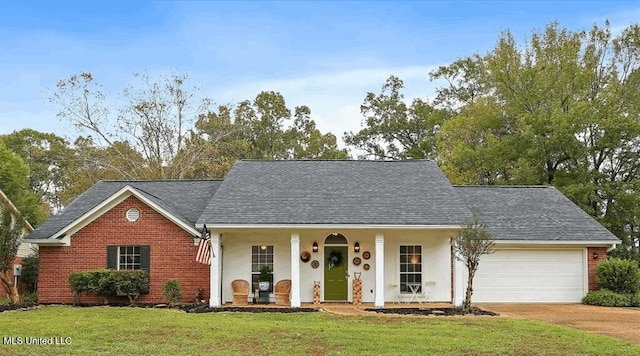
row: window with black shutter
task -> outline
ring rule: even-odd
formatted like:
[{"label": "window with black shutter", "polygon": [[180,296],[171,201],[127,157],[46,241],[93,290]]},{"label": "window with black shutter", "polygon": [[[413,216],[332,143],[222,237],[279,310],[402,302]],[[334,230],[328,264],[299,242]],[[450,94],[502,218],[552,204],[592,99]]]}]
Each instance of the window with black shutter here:
[{"label": "window with black shutter", "polygon": [[[148,276],[150,272],[150,246],[107,246],[107,268],[111,269],[126,270],[133,270],[140,269],[146,271]],[[147,283],[147,289],[144,294],[149,293],[148,280]]]},{"label": "window with black shutter", "polygon": [[134,270],[141,269],[149,272],[150,266],[150,246],[107,246],[107,268],[122,270]]}]

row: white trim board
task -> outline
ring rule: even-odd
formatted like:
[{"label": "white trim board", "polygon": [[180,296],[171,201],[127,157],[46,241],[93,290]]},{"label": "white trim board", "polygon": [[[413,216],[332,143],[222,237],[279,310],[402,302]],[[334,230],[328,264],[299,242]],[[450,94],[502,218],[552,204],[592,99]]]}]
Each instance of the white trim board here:
[{"label": "white trim board", "polygon": [[[147,198],[136,189],[129,185],[127,185],[122,188],[104,200],[93,208],[58,231],[47,239],[25,240],[28,242],[36,244],[51,245],[63,245],[67,246],[70,244],[69,237],[94,221],[105,213],[119,204],[131,196],[133,196],[178,226],[192,235],[197,236],[201,234],[195,227],[185,223]],[[62,240],[59,237],[65,236]]]}]

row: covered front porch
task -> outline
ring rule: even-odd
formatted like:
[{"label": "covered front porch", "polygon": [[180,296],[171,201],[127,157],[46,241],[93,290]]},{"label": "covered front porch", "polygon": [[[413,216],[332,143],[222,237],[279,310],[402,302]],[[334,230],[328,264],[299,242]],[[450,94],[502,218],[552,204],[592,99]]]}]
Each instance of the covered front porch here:
[{"label": "covered front porch", "polygon": [[[251,305],[258,283],[259,270],[263,265],[270,266],[272,273],[269,294],[270,307],[275,301],[273,285],[281,280],[291,280],[289,296],[290,304],[285,307],[299,308],[305,305],[334,305],[360,303],[381,309],[394,303],[394,306],[421,305],[417,302],[461,304],[462,298],[462,286],[453,286],[453,280],[462,281],[462,266],[452,256],[452,239],[457,230],[453,227],[387,228],[370,228],[346,226],[329,226],[304,228],[272,227],[251,228],[231,227],[212,227],[210,231],[212,251],[210,275],[210,307],[218,307],[232,303],[234,295],[231,283],[235,280],[248,281],[247,303]],[[360,287],[353,288],[355,280]]]}]

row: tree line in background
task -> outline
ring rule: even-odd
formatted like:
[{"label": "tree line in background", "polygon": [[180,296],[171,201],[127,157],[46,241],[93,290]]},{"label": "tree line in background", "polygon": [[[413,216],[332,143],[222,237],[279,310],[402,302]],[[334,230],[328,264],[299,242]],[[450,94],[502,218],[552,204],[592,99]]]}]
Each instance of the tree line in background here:
[{"label": "tree line in background", "polygon": [[[640,26],[633,24],[614,35],[608,23],[583,31],[571,31],[553,23],[534,33],[523,43],[518,43],[510,32],[503,32],[494,48],[485,54],[473,54],[430,72],[430,78],[442,84],[433,100],[417,98],[408,101],[402,93],[404,81],[394,76],[389,77],[379,93],[367,93],[361,107],[364,120],[360,131],[344,133],[343,140],[358,159],[436,159],[452,184],[511,185],[553,185],[624,241],[613,254],[640,259],[640,70]],[[90,73],[82,73],[59,81],[50,101],[59,106],[59,117],[79,129],[73,144],[53,134],[24,130],[0,137],[0,187],[23,209],[25,216],[37,226],[52,210],[62,207],[100,179],[182,179],[223,177],[236,159],[328,159],[351,158],[347,150],[338,148],[335,134],[319,132],[307,106],[288,108],[282,94],[268,90],[235,105],[211,105],[211,100],[198,96],[199,91],[190,85],[189,78],[175,74],[154,79],[147,74],[136,75],[119,100],[107,96]]]}]

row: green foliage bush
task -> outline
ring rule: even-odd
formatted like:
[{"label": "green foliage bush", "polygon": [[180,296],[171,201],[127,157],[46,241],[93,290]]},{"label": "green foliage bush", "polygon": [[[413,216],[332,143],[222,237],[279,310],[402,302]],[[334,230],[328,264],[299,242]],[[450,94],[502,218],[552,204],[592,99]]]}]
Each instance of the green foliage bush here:
[{"label": "green foliage bush", "polygon": [[81,304],[81,294],[90,292],[89,283],[90,285],[89,276],[89,272],[75,272],[70,274],[69,281],[69,285],[71,289],[75,295],[74,301],[74,305]]},{"label": "green foliage bush", "polygon": [[22,271],[21,280],[24,284],[26,288],[27,293],[35,293],[37,290],[38,268],[39,264],[39,257],[38,253],[34,253],[22,259]]},{"label": "green foliage bush", "polygon": [[634,307],[640,307],[640,292],[634,293],[636,294],[631,295],[631,306]]},{"label": "green foliage bush", "polygon": [[173,304],[181,301],[183,297],[181,286],[180,282],[174,279],[170,279],[165,282],[163,286],[163,289],[165,297],[169,302],[171,304]]},{"label": "green foliage bush", "polygon": [[597,265],[596,272],[596,281],[601,288],[606,289],[623,294],[631,293],[632,294],[640,291],[640,269],[635,261],[627,260],[623,260],[616,258],[612,258],[601,262]]},{"label": "green foliage bush", "polygon": [[601,289],[601,290],[590,292],[584,297],[582,301],[584,304],[593,305],[613,307],[627,307],[632,306],[632,294],[623,294],[614,292],[610,290],[605,289]]},{"label": "green foliage bush", "polygon": [[118,275],[119,271],[110,269],[99,269],[90,272],[91,289],[91,293],[92,292],[101,297],[103,297],[104,301],[107,302],[108,297],[117,295],[117,289]]},{"label": "green foliage bush", "polygon": [[116,295],[126,295],[129,299],[131,303],[135,305],[138,297],[142,294],[148,293],[148,276],[146,272],[142,270],[131,270],[127,271],[116,271],[119,273],[115,274],[116,282]]},{"label": "green foliage bush", "polygon": [[140,294],[148,293],[148,276],[146,272],[141,270],[124,270],[102,269],[91,270],[93,271],[81,272],[75,272],[70,275],[69,280],[69,284],[71,289],[75,294],[74,306],[80,303],[80,295],[83,293],[94,294],[102,298],[106,302],[110,297],[123,296],[127,296],[132,304],[136,304],[135,303]]},{"label": "green foliage bush", "polygon": [[27,303],[36,303],[37,301],[37,294],[35,293],[27,293],[21,296],[22,299],[22,302]]}]

